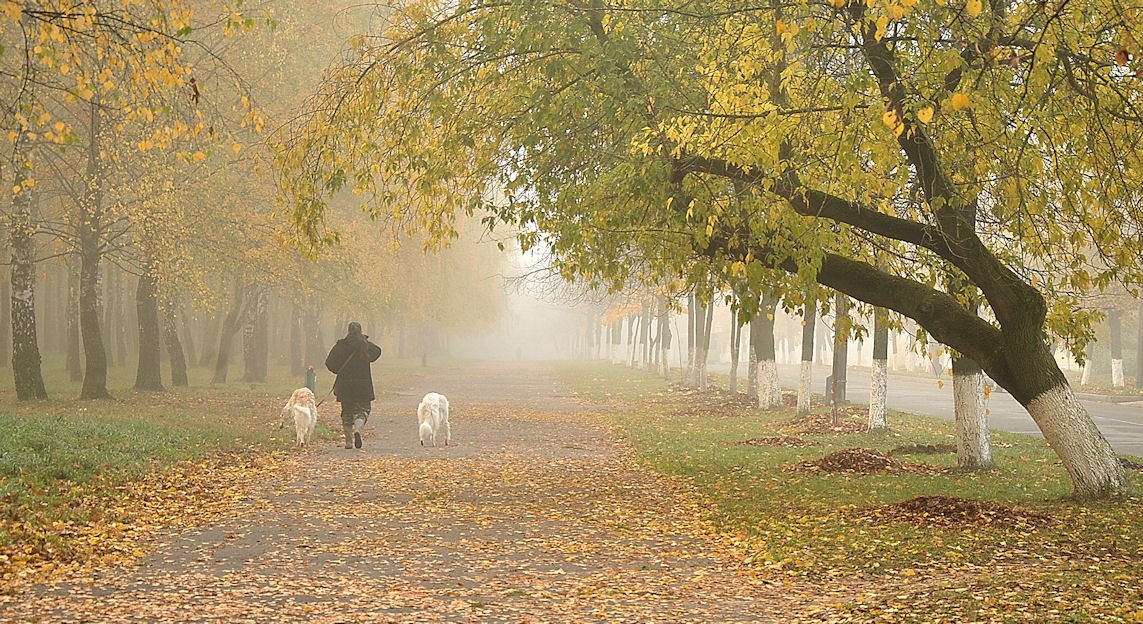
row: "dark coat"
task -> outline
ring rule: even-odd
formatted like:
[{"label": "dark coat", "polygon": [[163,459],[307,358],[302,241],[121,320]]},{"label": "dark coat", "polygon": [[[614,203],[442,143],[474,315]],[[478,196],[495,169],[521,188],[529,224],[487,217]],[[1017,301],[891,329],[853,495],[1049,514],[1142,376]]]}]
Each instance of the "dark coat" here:
[{"label": "dark coat", "polygon": [[341,339],[334,345],[325,361],[326,368],[337,375],[334,385],[334,393],[338,402],[367,402],[375,399],[370,363],[377,360],[382,354],[382,348],[366,339],[365,355],[355,351],[356,345],[347,337]]}]

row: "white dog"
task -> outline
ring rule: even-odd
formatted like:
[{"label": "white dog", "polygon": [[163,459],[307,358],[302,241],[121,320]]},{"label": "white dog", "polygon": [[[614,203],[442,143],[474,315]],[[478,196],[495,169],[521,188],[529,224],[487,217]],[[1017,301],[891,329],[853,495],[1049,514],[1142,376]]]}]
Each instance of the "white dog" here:
[{"label": "white dog", "polygon": [[444,441],[446,446],[451,442],[451,434],[449,420],[449,402],[445,396],[431,391],[423,397],[417,409],[419,426],[419,435],[421,446],[425,444],[426,439],[430,440],[435,448],[438,433],[443,429]]},{"label": "white dog", "polygon": [[300,448],[306,446],[309,442],[315,427],[318,417],[315,394],[308,388],[304,387],[295,390],[282,410],[281,421],[279,429],[283,428],[288,418],[293,417],[296,433],[296,446]]}]

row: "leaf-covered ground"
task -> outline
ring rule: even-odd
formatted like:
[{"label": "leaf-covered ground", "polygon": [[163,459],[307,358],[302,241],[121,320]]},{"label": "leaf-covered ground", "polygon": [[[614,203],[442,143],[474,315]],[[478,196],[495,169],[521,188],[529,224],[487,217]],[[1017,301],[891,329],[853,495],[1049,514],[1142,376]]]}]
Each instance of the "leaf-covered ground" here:
[{"label": "leaf-covered ground", "polygon": [[[935,565],[866,574],[878,562],[854,560],[833,565],[845,575],[795,573],[758,549],[760,539],[798,543],[806,527],[822,521],[836,529],[831,540],[868,540],[871,528],[886,521],[938,532],[949,517],[970,532],[1008,523],[1038,532],[1048,516],[1016,507],[971,503],[952,497],[909,498],[898,504],[831,511],[778,523],[798,503],[788,498],[746,534],[708,523],[726,514],[718,487],[704,492],[703,479],[664,476],[641,462],[608,426],[626,413],[575,397],[544,373],[524,364],[499,364],[441,370],[376,402],[363,450],[346,450],[327,442],[282,456],[228,455],[176,467],[132,484],[85,522],[34,527],[40,546],[21,567],[8,562],[0,604],[1,622],[838,622],[861,621],[964,622],[1071,620],[1070,613],[1102,613],[1101,622],[1141,619],[1139,573],[1126,573],[1140,554],[1113,544],[1097,552],[1078,542],[1074,552],[1036,550],[1034,543],[1013,544],[1012,556],[994,558],[991,565]],[[823,448],[791,443],[790,430],[817,431],[780,420],[766,436],[735,433],[751,410],[725,398],[692,396],[643,403],[662,418],[659,429],[696,426],[713,407],[726,436],[754,444],[718,442],[694,452],[805,453],[850,467],[837,478],[822,470],[771,469],[748,482],[779,492],[784,481],[829,478],[856,479],[908,461],[868,452],[836,452],[825,437]],[[430,389],[450,396],[454,446],[425,449],[417,444],[415,405]],[[323,423],[335,424],[337,407],[331,402],[322,407]],[[57,543],[70,544],[68,553],[42,551]],[[51,531],[68,531],[68,540],[52,540]],[[731,466],[730,475],[754,469]]]},{"label": "leaf-covered ground", "polygon": [[[122,547],[148,551],[135,565],[83,566],[55,574],[52,584],[14,586],[0,605],[0,620],[15,622],[135,622],[168,620],[192,622],[375,622],[478,621],[482,622],[599,621],[727,622],[777,620],[775,604],[812,600],[756,575],[699,520],[702,502],[680,485],[637,466],[590,410],[558,395],[550,380],[516,367],[481,369],[487,379],[456,378],[376,404],[364,450],[350,451],[327,445],[304,451],[247,484],[217,491],[209,500],[186,498],[184,511],[190,515],[211,508],[204,525],[181,530],[171,521],[155,542],[147,532],[134,533]],[[414,409],[421,390],[446,391],[453,405],[453,447],[425,449],[417,445]],[[139,504],[132,494],[123,503]]]}]

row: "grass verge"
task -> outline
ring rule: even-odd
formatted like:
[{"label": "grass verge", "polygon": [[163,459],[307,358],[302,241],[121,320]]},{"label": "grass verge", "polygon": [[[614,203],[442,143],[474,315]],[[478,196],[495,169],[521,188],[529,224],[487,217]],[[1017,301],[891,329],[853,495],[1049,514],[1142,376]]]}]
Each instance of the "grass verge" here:
[{"label": "grass verge", "polygon": [[[778,577],[847,588],[839,601],[821,607],[821,619],[840,621],[1143,621],[1143,499],[1086,503],[1069,500],[1070,483],[1056,456],[1040,438],[995,432],[992,437],[996,469],[974,473],[956,470],[952,422],[892,412],[890,434],[859,433],[863,408],[852,409],[836,429],[820,417],[796,419],[793,408],[760,411],[721,391],[695,392],[671,386],[647,373],[607,364],[566,364],[555,366],[563,381],[586,398],[609,399],[618,406],[611,422],[643,462],[657,470],[689,481],[710,504],[708,517],[721,535],[737,544],[748,561]],[[828,457],[872,457],[889,465],[887,469],[851,461],[852,470],[837,472],[810,464]],[[1137,492],[1143,487],[1143,474],[1130,472]]]},{"label": "grass verge", "polygon": [[[302,383],[279,369],[267,383],[232,382],[210,385],[208,369],[192,369],[191,387],[170,388],[162,392],[135,392],[129,374],[109,379],[110,400],[78,400],[79,384],[67,380],[62,370],[46,369],[50,400],[18,402],[11,386],[0,386],[0,479],[0,590],[10,590],[27,581],[49,581],[56,571],[121,562],[142,556],[144,542],[162,528],[195,525],[226,511],[246,489],[291,461],[292,422],[279,429],[280,410],[291,391]],[[398,386],[420,372],[411,362],[387,361],[373,367],[379,393]],[[339,409],[332,396],[319,409],[321,416],[314,440],[340,439]],[[332,375],[319,376],[318,398],[325,397]]]}]

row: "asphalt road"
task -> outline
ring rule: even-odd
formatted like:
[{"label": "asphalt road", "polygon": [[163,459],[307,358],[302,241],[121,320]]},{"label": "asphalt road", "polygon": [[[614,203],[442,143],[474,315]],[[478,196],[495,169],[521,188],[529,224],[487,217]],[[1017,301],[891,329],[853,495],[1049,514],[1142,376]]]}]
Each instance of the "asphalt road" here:
[{"label": "asphalt road", "polygon": [[[1100,397],[1079,392],[1078,396],[1097,426],[1118,453],[1143,457],[1143,401],[1115,403],[1108,397]],[[942,388],[939,379],[890,374],[887,392],[888,407],[896,410],[939,417],[951,421],[954,415],[951,377],[944,376]],[[1041,436],[1039,429],[1023,407],[1004,391],[999,389],[991,393],[988,403],[990,427],[999,430]],[[850,402],[867,404],[869,400],[869,373],[867,369],[850,369],[847,375],[846,397]],[[779,379],[783,388],[797,388],[799,369],[798,365],[779,365]],[[827,366],[815,365],[813,371],[813,388],[815,393],[823,393],[830,370]]]}]

